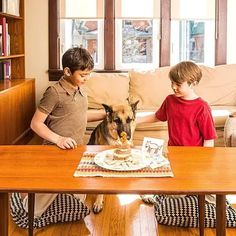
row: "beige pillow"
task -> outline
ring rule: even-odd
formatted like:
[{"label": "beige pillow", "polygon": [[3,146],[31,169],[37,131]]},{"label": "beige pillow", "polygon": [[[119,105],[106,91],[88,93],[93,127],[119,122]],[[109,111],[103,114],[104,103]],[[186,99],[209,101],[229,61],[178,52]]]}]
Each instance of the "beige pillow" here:
[{"label": "beige pillow", "polygon": [[166,97],[168,95],[172,93],[171,84],[168,74],[170,69],[170,67],[162,67],[160,68],[159,68],[154,71],[148,71],[144,72],[132,71],[129,72],[130,80],[130,100],[133,101],[140,100],[139,104],[138,105],[138,109],[157,109],[162,103]]},{"label": "beige pillow", "polygon": [[212,68],[204,66],[201,66],[203,76],[199,84],[200,85],[197,85],[195,89],[196,93],[211,105],[224,105],[231,106],[236,105],[236,66],[235,64],[233,65],[222,65]]},{"label": "beige pillow", "polygon": [[129,79],[128,74],[124,73],[93,73],[90,78],[86,83],[84,87],[87,93],[88,97],[88,104],[89,108],[93,108],[98,109],[104,107],[100,104],[105,104],[110,105],[122,103],[126,101],[126,100],[129,96]]}]

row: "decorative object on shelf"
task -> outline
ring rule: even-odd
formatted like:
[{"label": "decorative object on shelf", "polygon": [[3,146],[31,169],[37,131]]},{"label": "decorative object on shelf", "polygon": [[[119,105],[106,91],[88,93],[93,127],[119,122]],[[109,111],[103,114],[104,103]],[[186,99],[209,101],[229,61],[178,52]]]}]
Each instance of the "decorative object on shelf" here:
[{"label": "decorative object on shelf", "polygon": [[19,13],[20,5],[20,0],[2,0],[2,12],[5,13],[17,16],[20,16],[20,11]]}]

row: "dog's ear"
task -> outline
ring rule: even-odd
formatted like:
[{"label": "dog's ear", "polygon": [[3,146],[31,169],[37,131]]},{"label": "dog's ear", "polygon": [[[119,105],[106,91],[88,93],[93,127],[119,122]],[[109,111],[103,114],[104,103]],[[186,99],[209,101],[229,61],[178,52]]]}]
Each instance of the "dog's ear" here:
[{"label": "dog's ear", "polygon": [[137,109],[137,105],[139,102],[139,101],[138,99],[135,103],[131,104],[132,112],[133,110],[134,114]]},{"label": "dog's ear", "polygon": [[107,113],[111,114],[113,112],[112,107],[105,104],[102,104],[102,105],[105,109],[106,113]]}]

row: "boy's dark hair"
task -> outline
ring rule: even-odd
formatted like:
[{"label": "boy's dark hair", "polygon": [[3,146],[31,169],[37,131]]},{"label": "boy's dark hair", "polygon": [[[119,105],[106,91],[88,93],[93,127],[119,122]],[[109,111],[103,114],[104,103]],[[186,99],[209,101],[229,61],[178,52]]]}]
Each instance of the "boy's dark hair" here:
[{"label": "boy's dark hair", "polygon": [[202,73],[201,70],[198,65],[190,61],[183,61],[179,63],[172,67],[169,73],[169,76],[170,80],[178,85],[182,84],[182,83],[186,82],[190,85],[191,84],[198,84],[202,77]]},{"label": "boy's dark hair", "polygon": [[71,48],[69,49],[63,54],[62,59],[62,63],[63,69],[67,66],[70,70],[72,74],[77,70],[92,70],[94,67],[94,62],[92,57],[89,52],[85,49],[84,48],[74,47],[76,48]]}]

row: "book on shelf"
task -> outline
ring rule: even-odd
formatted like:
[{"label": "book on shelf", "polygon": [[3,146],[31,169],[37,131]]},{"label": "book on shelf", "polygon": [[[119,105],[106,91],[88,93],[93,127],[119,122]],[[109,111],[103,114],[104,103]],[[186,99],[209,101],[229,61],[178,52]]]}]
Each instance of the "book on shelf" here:
[{"label": "book on shelf", "polygon": [[1,12],[17,16],[20,16],[19,7],[20,9],[20,0],[1,0]]},{"label": "book on shelf", "polygon": [[1,40],[1,55],[4,56],[6,55],[6,50],[7,52],[6,45],[6,18],[4,17],[0,17],[0,24]]},{"label": "book on shelf", "polygon": [[0,56],[6,56],[10,55],[10,36],[8,32],[8,23],[6,21],[6,17],[0,17]]},{"label": "book on shelf", "polygon": [[11,60],[3,60],[5,61],[0,61],[0,80],[9,79],[11,79]]}]

